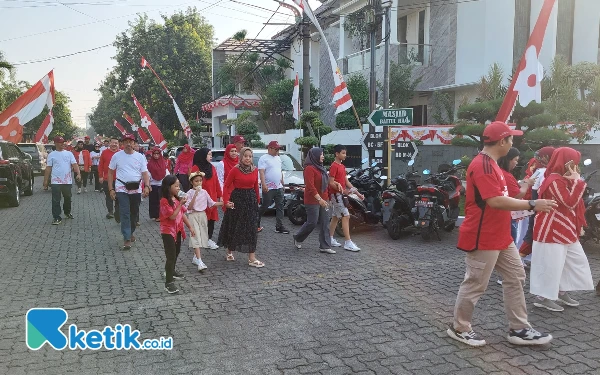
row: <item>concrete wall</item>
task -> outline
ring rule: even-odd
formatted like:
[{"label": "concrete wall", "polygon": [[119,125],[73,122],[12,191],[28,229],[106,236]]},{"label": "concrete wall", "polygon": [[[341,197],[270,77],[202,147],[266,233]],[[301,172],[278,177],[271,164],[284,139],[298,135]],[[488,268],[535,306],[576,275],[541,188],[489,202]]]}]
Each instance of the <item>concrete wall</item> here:
[{"label": "concrete wall", "polygon": [[575,19],[573,31],[573,53],[572,60],[573,64],[583,61],[598,62],[598,44],[600,24],[600,1],[594,0],[577,0],[575,3],[575,12],[574,17]]}]

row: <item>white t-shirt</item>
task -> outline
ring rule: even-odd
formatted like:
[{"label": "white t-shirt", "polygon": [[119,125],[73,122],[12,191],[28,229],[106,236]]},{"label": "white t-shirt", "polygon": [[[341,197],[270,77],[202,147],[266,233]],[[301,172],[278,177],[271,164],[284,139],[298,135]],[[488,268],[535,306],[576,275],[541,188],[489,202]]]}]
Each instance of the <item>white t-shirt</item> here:
[{"label": "white t-shirt", "polygon": [[50,153],[47,159],[47,166],[52,167],[51,176],[51,180],[50,184],[73,184],[72,175],[72,164],[77,164],[72,152],[64,150],[62,151],[57,151],[55,150]]},{"label": "white t-shirt", "polygon": [[269,190],[279,189],[283,187],[281,182],[282,178],[282,162],[280,156],[273,156],[266,154],[260,157],[258,164],[258,169],[265,169],[265,181],[267,186]]},{"label": "white t-shirt", "polygon": [[539,190],[545,178],[544,173],[545,175],[546,168],[539,168],[533,173],[532,178],[538,177],[537,178],[532,188],[534,190]]},{"label": "white t-shirt", "polygon": [[[109,169],[115,170],[119,180],[115,179],[115,192],[123,192],[131,194],[141,193],[142,175],[143,172],[148,172],[147,163],[145,156],[138,152],[133,152],[132,154],[128,154],[123,150],[122,150],[113,155],[109,164]],[[129,182],[140,181],[139,188],[134,190],[127,190],[121,181],[126,183]]]},{"label": "white t-shirt", "polygon": [[93,151],[89,153],[92,161],[92,165],[94,166],[98,166],[101,154],[100,152]]}]

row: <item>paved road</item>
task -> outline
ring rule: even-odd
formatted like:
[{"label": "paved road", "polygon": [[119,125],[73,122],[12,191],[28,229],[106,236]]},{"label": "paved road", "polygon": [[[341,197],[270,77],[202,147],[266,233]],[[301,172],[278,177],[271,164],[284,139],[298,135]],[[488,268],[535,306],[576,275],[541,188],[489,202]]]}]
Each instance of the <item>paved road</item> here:
[{"label": "paved road", "polygon": [[[177,266],[187,275],[178,295],[166,296],[160,274],[164,266],[164,255],[157,224],[147,218],[147,202],[142,202],[142,217],[136,245],[130,252],[120,252],[121,237],[116,222],[104,219],[103,196],[93,192],[74,197],[75,220],[51,227],[50,194],[40,191],[41,179],[37,177],[34,197],[24,197],[20,208],[0,207],[0,265],[2,293],[0,299],[0,374],[129,373],[159,374],[316,374],[585,374],[600,373],[600,299],[590,292],[575,295],[583,304],[578,308],[567,308],[562,314],[533,309],[529,295],[530,319],[536,328],[550,332],[556,337],[551,345],[541,348],[514,347],[507,343],[501,288],[494,281],[478,304],[474,324],[490,344],[480,349],[468,348],[447,338],[444,327],[450,322],[456,293],[464,273],[463,254],[454,248],[456,234],[447,235],[442,242],[423,243],[418,236],[391,241],[382,229],[364,230],[353,238],[364,249],[359,254],[342,251],[335,255],[318,254],[316,236],[311,237],[300,252],[292,248],[291,236],[273,233],[274,217],[265,218],[265,232],[260,235],[258,257],[268,265],[262,269],[249,269],[241,255],[235,262],[225,262],[224,250],[207,252],[203,258],[209,269],[200,275],[191,263],[191,253],[186,246]],[[143,338],[174,337],[173,351],[55,351],[47,345],[34,353],[25,346],[25,313],[31,307],[63,307],[70,313],[67,324],[76,323],[80,329],[95,329],[127,323],[140,330]],[[595,279],[600,278],[600,247],[587,249]]]}]

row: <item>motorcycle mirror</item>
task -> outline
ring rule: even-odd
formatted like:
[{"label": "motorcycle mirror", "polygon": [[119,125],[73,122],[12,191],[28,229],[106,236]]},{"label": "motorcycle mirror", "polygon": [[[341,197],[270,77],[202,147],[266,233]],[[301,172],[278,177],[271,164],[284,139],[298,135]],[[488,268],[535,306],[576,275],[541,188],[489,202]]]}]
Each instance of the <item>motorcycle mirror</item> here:
[{"label": "motorcycle mirror", "polygon": [[361,164],[364,164],[368,162],[370,160],[367,158],[365,158],[361,160]]},{"label": "motorcycle mirror", "polygon": [[381,178],[379,179],[383,180],[387,180],[387,176],[383,175],[379,177]]},{"label": "motorcycle mirror", "polygon": [[588,166],[592,164],[592,163],[591,159],[586,159],[583,164],[586,166]]},{"label": "motorcycle mirror", "polygon": [[414,164],[414,159],[412,159],[408,162],[408,166],[413,166]]},{"label": "motorcycle mirror", "polygon": [[431,173],[430,170],[426,169],[423,171],[424,176],[425,175],[429,175]]},{"label": "motorcycle mirror", "polygon": [[457,159],[452,162],[453,165],[457,165],[461,164],[461,160],[459,159]]}]

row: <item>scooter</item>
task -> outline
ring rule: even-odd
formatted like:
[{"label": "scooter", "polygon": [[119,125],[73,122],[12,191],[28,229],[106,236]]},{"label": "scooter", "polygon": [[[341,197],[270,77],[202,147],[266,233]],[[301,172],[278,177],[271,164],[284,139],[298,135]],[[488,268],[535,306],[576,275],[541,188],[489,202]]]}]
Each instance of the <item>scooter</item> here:
[{"label": "scooter", "polygon": [[[600,243],[600,196],[595,196],[595,190],[588,185],[584,193],[583,197],[585,208],[585,218],[588,226],[585,229],[584,233],[580,238],[580,242],[583,244],[590,240],[594,240],[596,244]],[[599,170],[595,170],[588,175],[582,177],[587,184],[593,175],[594,176]],[[584,161],[584,166],[588,166],[592,164],[592,162],[589,158]]]},{"label": "scooter", "polygon": [[[404,228],[413,226],[416,218],[414,207],[415,198],[414,197],[417,193],[418,182],[417,181],[421,176],[413,170],[414,160],[410,160],[407,166],[412,167],[411,171],[397,177],[392,180],[390,185],[382,194],[383,203],[382,214],[382,224],[387,230],[390,237],[395,240],[399,239]],[[388,176],[382,176],[382,179],[386,180]]]}]

